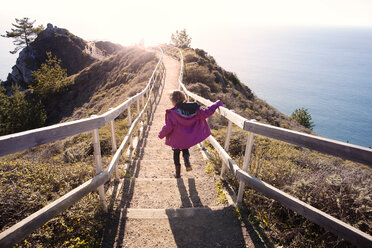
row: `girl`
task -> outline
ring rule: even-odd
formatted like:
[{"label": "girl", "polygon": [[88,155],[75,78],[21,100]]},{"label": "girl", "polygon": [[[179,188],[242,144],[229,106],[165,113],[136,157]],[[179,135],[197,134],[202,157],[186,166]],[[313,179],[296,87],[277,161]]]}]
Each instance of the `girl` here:
[{"label": "girl", "polygon": [[175,167],[175,177],[180,179],[180,172],[181,168],[180,159],[180,153],[182,150],[186,171],[191,171],[192,169],[190,162],[189,148],[203,141],[211,134],[209,126],[206,119],[212,115],[218,107],[223,105],[221,101],[218,101],[212,105],[205,109],[200,109],[200,105],[196,103],[185,103],[186,99],[184,93],[180,91],[173,91],[170,96],[170,99],[174,107],[170,109],[166,110],[165,121],[166,123],[160,132],[158,136],[161,139],[166,137],[166,141],[165,144],[171,146],[173,150],[173,155]]}]

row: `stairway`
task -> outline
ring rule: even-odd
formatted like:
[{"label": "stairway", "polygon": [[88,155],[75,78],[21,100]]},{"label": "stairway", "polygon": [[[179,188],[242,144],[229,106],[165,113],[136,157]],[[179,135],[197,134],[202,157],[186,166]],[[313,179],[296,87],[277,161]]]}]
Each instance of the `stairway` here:
[{"label": "stairway", "polygon": [[181,178],[176,180],[173,176],[174,169],[172,149],[164,144],[164,140],[160,140],[157,136],[164,123],[165,110],[171,107],[169,93],[178,88],[177,80],[179,72],[179,62],[168,56],[164,56],[164,63],[167,71],[164,89],[148,127],[144,131],[144,137],[138,145],[138,149],[130,167],[131,178],[123,179],[116,193],[117,197],[112,204],[112,214],[107,222],[102,247],[253,247],[252,241],[238,220],[233,205],[219,203],[213,177],[209,176],[205,171],[206,162],[203,158],[201,151],[196,146],[190,149],[193,171],[186,172],[181,156]]}]

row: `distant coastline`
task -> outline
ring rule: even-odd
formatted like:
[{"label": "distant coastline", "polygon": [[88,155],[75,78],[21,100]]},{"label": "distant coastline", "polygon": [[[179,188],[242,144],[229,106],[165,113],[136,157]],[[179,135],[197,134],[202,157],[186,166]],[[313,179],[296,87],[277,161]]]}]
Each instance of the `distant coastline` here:
[{"label": "distant coastline", "polygon": [[[232,30],[224,34],[225,39],[212,36],[200,41],[197,45],[206,47],[208,52],[214,57],[220,65],[228,70],[236,72],[241,81],[253,90],[256,95],[289,116],[296,108],[303,107],[308,108],[316,125],[314,131],[321,136],[367,147],[372,146],[372,115],[369,110],[372,105],[372,45],[372,28],[345,29],[339,28],[329,29],[325,28],[313,29],[288,29],[238,30]],[[208,40],[218,40],[218,42],[208,42]]]}]

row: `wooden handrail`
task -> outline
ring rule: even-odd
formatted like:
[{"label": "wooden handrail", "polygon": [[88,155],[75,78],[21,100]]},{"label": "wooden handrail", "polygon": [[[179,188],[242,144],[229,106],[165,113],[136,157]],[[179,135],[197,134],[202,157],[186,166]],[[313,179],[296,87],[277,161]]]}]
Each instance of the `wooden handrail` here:
[{"label": "wooden handrail", "polygon": [[32,147],[51,142],[91,130],[104,126],[118,116],[134,102],[140,99],[149,89],[154,79],[155,72],[158,68],[162,61],[163,52],[146,86],[143,90],[116,107],[108,111],[101,115],[94,117],[73,121],[30,130],[3,136],[0,136],[0,156],[2,156],[24,150]]},{"label": "wooden handrail", "polygon": [[[217,152],[224,163],[222,172],[226,167],[229,168],[233,175],[240,180],[239,194],[236,200],[238,204],[241,202],[244,188],[246,184],[270,198],[275,200],[313,222],[321,226],[335,234],[360,247],[372,247],[372,236],[357,229],[321,211],[258,179],[248,174],[246,168],[241,169],[232,159],[224,149],[215,139],[212,135],[207,138]],[[242,129],[252,133],[272,138],[315,150],[323,153],[332,155],[368,165],[370,168],[372,165],[372,150],[367,148],[317,136],[303,133],[256,122],[245,118],[224,107],[220,107],[219,113],[233,123]],[[180,54],[180,60],[181,66],[179,80],[179,88],[184,91],[186,95],[205,105],[212,105],[211,101],[189,91],[185,86],[182,78],[184,67],[182,51],[177,48]],[[249,162],[250,149],[246,149],[245,160]],[[247,141],[247,148],[253,144]],[[248,140],[252,138],[252,136],[248,136]]]},{"label": "wooden handrail", "polygon": [[279,140],[303,147],[305,147],[323,153],[343,158],[349,160],[367,165],[372,168],[372,149],[360,146],[338,141],[313,135],[308,134],[286,129],[247,120],[245,120],[243,129],[261,135]]},{"label": "wooden handrail", "polygon": [[[52,141],[59,139],[60,136],[67,137],[69,136],[58,135],[57,131],[60,130],[66,131],[68,126],[73,130],[69,132],[76,134],[101,127],[115,119],[119,114],[129,108],[131,103],[143,97],[148,91],[146,103],[131,125],[128,132],[119,147],[116,151],[107,168],[93,178],[82,184],[56,200],[4,231],[0,235],[0,247],[11,247],[22,239],[27,235],[41,226],[61,212],[71,206],[85,196],[100,187],[110,179],[117,166],[119,160],[125,148],[128,144],[132,134],[136,126],[139,122],[150,104],[152,104],[151,95],[156,83],[154,75],[157,70],[161,69],[162,73],[158,83],[161,84],[165,76],[165,68],[162,62],[163,52],[160,47],[161,55],[157,64],[147,85],[144,90],[129,99],[114,109],[110,110],[103,115],[82,120],[54,125],[49,127],[34,130],[18,133],[19,140],[27,141],[26,137],[35,137],[39,138],[44,136],[48,130],[52,130]],[[86,126],[81,127],[75,123],[85,122],[88,120],[99,120],[98,124],[91,122],[88,130]],[[8,137],[2,140],[4,143],[7,139],[8,142],[13,141]],[[28,136],[30,132],[34,136]],[[64,127],[59,126],[64,124]]]}]

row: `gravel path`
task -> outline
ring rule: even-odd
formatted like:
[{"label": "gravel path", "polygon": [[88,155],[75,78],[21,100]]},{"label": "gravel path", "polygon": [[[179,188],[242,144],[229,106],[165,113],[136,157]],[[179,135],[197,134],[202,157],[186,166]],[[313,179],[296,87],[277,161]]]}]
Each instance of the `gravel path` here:
[{"label": "gravel path", "polygon": [[163,140],[158,139],[157,135],[164,123],[165,110],[171,107],[168,93],[178,88],[177,81],[180,66],[179,62],[168,56],[164,56],[164,63],[167,71],[164,89],[160,99],[156,107],[150,125],[145,132],[144,137],[140,142],[135,158],[130,166],[130,178],[122,180],[118,189],[118,198],[112,202],[112,213],[106,227],[101,247],[255,247],[235,213],[235,208],[230,205],[219,203],[214,178],[205,173],[206,162],[203,158],[201,152],[197,146],[190,149],[193,172],[186,172],[181,158],[182,167],[181,172],[182,178],[178,179],[173,178],[174,167],[171,148],[165,145]]}]

